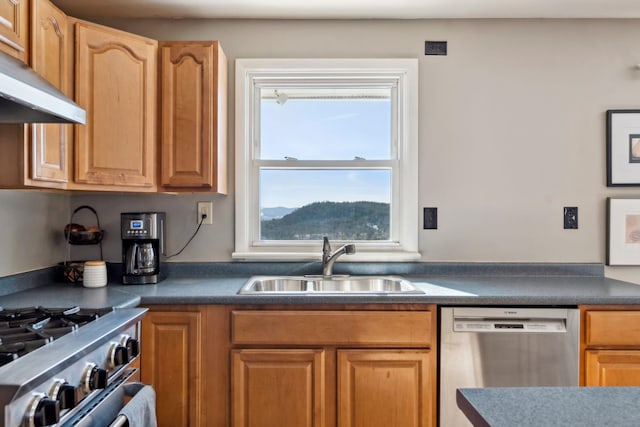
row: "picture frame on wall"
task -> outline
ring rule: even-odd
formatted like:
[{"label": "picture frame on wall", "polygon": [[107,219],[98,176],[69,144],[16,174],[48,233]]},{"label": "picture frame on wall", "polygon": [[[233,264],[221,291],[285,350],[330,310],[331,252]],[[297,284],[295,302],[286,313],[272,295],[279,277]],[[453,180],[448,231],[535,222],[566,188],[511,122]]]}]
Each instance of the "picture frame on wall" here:
[{"label": "picture frame on wall", "polygon": [[635,266],[640,265],[640,199],[626,198],[628,199],[607,198],[607,265],[616,266]]},{"label": "picture frame on wall", "polygon": [[607,186],[640,186],[640,110],[608,110],[606,116],[607,162]]}]

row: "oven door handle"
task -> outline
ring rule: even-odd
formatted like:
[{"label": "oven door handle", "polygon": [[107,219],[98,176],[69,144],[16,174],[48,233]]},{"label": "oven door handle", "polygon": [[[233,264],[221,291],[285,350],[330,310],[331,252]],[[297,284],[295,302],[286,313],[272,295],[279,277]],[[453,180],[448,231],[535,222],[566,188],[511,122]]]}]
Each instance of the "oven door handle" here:
[{"label": "oven door handle", "polygon": [[109,427],[128,427],[128,420],[126,416],[124,415],[119,415]]},{"label": "oven door handle", "polygon": [[155,393],[152,387],[138,382],[131,382],[123,385],[124,395],[132,398],[119,410],[118,415],[110,419],[114,420],[109,427],[127,427],[134,426],[157,427],[157,422],[155,412]]}]

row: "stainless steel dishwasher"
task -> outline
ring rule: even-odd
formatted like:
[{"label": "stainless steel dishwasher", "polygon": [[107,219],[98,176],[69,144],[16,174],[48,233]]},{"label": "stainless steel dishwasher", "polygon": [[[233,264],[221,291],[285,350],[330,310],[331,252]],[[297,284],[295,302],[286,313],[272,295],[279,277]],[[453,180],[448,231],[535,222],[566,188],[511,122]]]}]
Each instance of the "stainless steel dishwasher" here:
[{"label": "stainless steel dishwasher", "polygon": [[579,382],[579,310],[574,308],[455,307],[442,307],[440,313],[440,351],[439,418],[441,427],[471,426],[471,424],[456,405],[456,389],[465,387],[577,386]]}]

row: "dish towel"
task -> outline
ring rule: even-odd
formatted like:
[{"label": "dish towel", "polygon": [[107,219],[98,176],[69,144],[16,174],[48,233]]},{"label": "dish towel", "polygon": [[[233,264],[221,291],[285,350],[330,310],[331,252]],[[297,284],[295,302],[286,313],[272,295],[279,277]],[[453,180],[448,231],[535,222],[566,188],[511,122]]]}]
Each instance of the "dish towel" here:
[{"label": "dish towel", "polygon": [[157,423],[155,407],[155,392],[152,387],[141,383],[130,383],[124,385],[125,395],[134,397],[120,410],[119,415],[123,415],[127,418],[129,427],[157,427]]}]

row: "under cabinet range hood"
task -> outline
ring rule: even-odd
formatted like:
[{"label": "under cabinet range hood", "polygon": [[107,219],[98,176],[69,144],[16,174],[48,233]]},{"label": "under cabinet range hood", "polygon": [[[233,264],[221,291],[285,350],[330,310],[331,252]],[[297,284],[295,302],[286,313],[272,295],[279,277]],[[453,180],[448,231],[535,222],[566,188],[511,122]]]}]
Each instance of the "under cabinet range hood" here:
[{"label": "under cabinet range hood", "polygon": [[0,52],[0,123],[71,123],[86,124],[86,112],[24,63],[3,52]]}]

